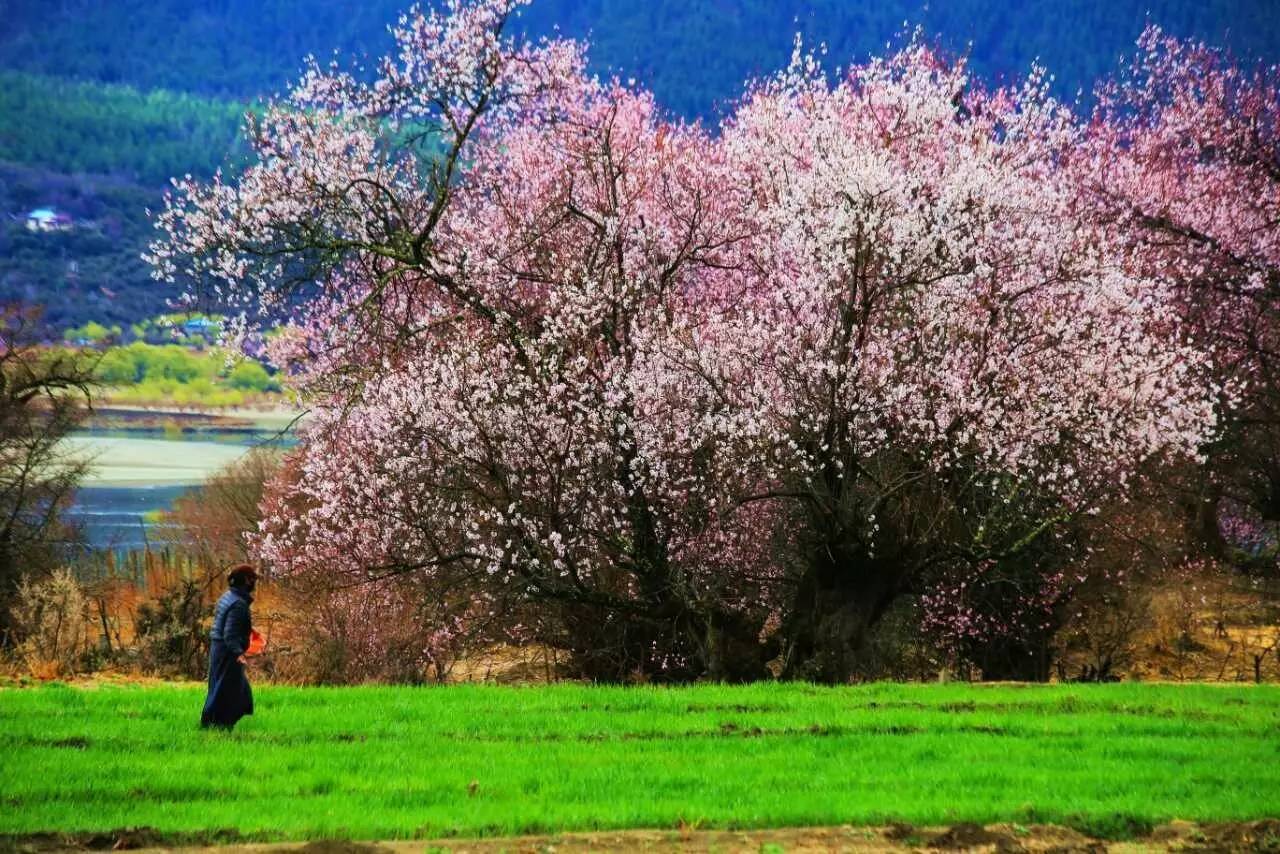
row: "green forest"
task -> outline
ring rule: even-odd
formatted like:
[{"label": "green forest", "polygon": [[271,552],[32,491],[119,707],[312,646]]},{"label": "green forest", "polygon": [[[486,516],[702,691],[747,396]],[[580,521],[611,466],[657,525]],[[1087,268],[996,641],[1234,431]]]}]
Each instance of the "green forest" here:
[{"label": "green forest", "polygon": [[[95,319],[126,325],[163,309],[173,295],[155,284],[141,255],[153,233],[146,211],[161,206],[163,189],[171,177],[188,173],[205,177],[243,151],[238,138],[246,104],[162,90],[140,91],[129,86],[75,81],[11,71],[0,71],[0,213],[0,301],[43,306],[45,324],[54,331]],[[69,216],[73,227],[50,233],[31,232],[25,220],[29,211],[45,206]]]},{"label": "green forest", "polygon": [[210,407],[240,406],[257,398],[280,391],[280,384],[259,362],[246,358],[231,360],[226,351],[215,348],[197,352],[177,344],[159,345],[136,342],[106,350],[97,365],[96,376],[107,390],[107,397],[111,402],[143,405],[161,402]]},{"label": "green forest", "polygon": [[126,327],[91,321],[62,331],[62,345],[45,348],[45,359],[79,360],[87,364],[104,400],[110,403],[139,405],[172,404],[214,408],[239,406],[276,398],[283,390],[276,373],[258,360],[218,346],[223,317],[198,314],[174,313],[147,319]]},{"label": "green forest", "polygon": [[[1112,68],[1119,53],[1129,50],[1148,17],[1176,34],[1199,36],[1269,60],[1277,59],[1280,25],[1272,0],[1027,0],[1012,15],[1008,4],[994,0],[890,0],[860,4],[845,0],[701,0],[697,2],[610,0],[533,0],[516,25],[537,36],[557,32],[590,39],[595,70],[634,77],[652,86],[662,102],[687,115],[714,116],[716,103],[735,97],[742,78],[775,70],[788,60],[797,30],[811,43],[827,43],[833,63],[845,63],[879,51],[907,26],[945,35],[948,48],[970,51],[979,71],[989,74],[1020,72],[1038,57],[1057,75],[1062,93],[1069,96]],[[298,74],[304,55],[376,58],[391,45],[387,29],[410,4],[405,0],[377,0],[356,4],[327,0],[211,0],[201,2],[61,0],[53,3],[17,0],[10,5],[0,43],[0,66],[55,76],[239,98],[281,91]]]},{"label": "green forest", "polygon": [[0,71],[0,115],[5,116],[0,133],[0,160],[66,174],[96,173],[151,187],[162,186],[170,177],[187,173],[207,175],[236,152],[245,105],[163,90],[140,91],[130,86],[78,82],[11,71]]}]

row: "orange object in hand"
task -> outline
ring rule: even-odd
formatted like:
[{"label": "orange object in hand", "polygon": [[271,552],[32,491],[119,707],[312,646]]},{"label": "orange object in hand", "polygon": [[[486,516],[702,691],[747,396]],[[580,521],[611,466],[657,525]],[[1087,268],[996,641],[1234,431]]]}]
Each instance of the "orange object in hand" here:
[{"label": "orange object in hand", "polygon": [[245,653],[247,655],[258,655],[264,652],[266,644],[263,636],[255,630],[251,629],[250,636],[249,645]]}]

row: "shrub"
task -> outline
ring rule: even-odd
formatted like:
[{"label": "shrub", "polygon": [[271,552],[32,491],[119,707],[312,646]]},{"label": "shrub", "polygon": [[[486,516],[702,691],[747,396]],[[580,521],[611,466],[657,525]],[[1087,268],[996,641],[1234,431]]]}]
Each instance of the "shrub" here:
[{"label": "shrub", "polygon": [[33,674],[54,676],[75,672],[81,657],[90,647],[86,596],[70,569],[60,569],[41,580],[24,579],[19,582],[16,602],[12,612],[16,630],[22,639],[18,646],[18,655]]},{"label": "shrub", "polygon": [[257,392],[265,392],[272,389],[275,383],[262,365],[254,361],[245,360],[239,362],[228,374],[227,381],[235,389]]},{"label": "shrub", "polygon": [[204,594],[204,585],[192,578],[174,578],[161,586],[157,594],[139,605],[134,620],[136,649],[140,665],[147,672],[201,678],[205,675],[207,665],[210,606]]}]

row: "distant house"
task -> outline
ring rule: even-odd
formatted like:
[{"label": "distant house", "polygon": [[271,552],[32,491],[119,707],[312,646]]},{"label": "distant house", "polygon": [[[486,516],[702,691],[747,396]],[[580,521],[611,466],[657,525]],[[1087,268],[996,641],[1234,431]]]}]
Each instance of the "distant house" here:
[{"label": "distant house", "polygon": [[32,210],[27,216],[26,223],[28,230],[35,232],[46,232],[68,230],[72,228],[73,222],[70,216],[56,211],[52,208],[45,207]]}]

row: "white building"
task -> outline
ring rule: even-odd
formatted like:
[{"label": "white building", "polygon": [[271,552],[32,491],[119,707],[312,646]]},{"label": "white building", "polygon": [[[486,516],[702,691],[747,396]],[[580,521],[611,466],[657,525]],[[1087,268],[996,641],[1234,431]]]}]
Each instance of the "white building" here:
[{"label": "white building", "polygon": [[52,208],[45,207],[32,210],[26,217],[26,226],[30,231],[45,232],[68,230],[73,226],[72,219],[67,215],[56,211]]}]

